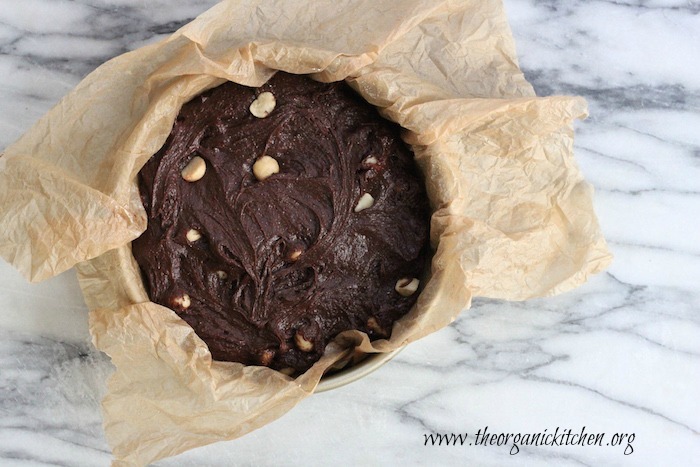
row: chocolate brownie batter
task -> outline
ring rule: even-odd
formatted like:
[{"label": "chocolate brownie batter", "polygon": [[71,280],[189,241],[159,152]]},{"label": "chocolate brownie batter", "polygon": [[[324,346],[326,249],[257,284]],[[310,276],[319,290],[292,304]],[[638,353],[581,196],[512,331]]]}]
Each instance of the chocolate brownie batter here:
[{"label": "chocolate brownie batter", "polygon": [[267,366],[289,372],[306,370],[320,358],[327,343],[340,332],[354,328],[368,333],[371,339],[389,337],[393,322],[409,310],[419,294],[413,291],[428,265],[429,210],[424,184],[410,151],[399,138],[399,128],[383,118],[343,82],[324,85],[302,76],[279,73],[259,89],[227,83],[206,92],[184,105],[163,148],[149,160],[139,174],[139,187],[148,218],[148,228],[133,244],[133,253],[140,266],[152,301],[174,309],[208,345],[214,359]]}]

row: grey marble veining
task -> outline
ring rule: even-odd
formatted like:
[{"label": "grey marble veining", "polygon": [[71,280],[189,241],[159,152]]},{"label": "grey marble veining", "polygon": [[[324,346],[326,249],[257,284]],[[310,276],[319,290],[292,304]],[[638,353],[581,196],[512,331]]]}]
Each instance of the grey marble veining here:
[{"label": "grey marble veining", "polygon": [[107,358],[84,344],[66,343],[3,331],[0,334],[0,458],[2,466],[23,462],[33,462],[54,465],[93,465],[98,461],[106,464],[110,458],[110,451],[101,435],[101,418],[99,411],[99,402],[104,390],[105,377],[112,369]]},{"label": "grey marble veining", "polygon": [[[560,296],[517,303],[479,299],[454,324],[408,347],[394,361],[357,383],[309,398],[281,419],[238,440],[205,447],[157,463],[162,466],[295,465],[326,465],[339,462],[369,465],[695,465],[700,452],[700,150],[700,2],[684,0],[547,1],[505,0],[522,68],[539,95],[576,94],[588,99],[591,117],[577,124],[576,160],[596,189],[595,206],[615,259],[610,269],[579,289]],[[88,342],[85,310],[72,271],[40,285],[28,285],[4,262],[0,273],[0,465],[108,465],[111,459],[102,431],[99,401],[112,364]],[[0,147],[12,142],[89,72],[109,58],[162,38],[216,2],[212,1],[65,0],[0,0]],[[468,432],[470,436],[487,426],[494,433],[526,433],[559,427],[601,433],[634,433],[633,454],[624,456],[624,446],[522,446],[518,455],[509,455],[509,446],[424,446],[424,433]]]}]

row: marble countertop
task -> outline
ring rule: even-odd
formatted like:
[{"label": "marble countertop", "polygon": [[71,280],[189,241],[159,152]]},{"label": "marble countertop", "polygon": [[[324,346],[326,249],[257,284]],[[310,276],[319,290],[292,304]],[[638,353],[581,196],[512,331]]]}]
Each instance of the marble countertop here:
[{"label": "marble countertop", "polygon": [[[589,101],[591,118],[577,124],[576,155],[584,173],[596,189],[595,206],[615,260],[610,268],[579,289],[557,297],[517,303],[478,299],[453,325],[413,344],[382,369],[351,385],[310,397],[282,418],[238,440],[211,445],[156,463],[163,466],[326,465],[340,461],[353,465],[696,465],[700,456],[700,164],[700,2],[692,0],[551,1],[505,0],[522,68],[539,95],[571,94],[584,96]],[[89,344],[86,309],[73,270],[38,285],[29,285],[7,264],[0,261],[0,465],[109,465],[111,456],[102,432],[99,402],[112,365]],[[9,145],[88,73],[109,58],[164,37],[216,2],[212,0],[22,0],[0,0],[0,148]],[[522,446],[515,455],[511,445],[426,446],[426,434],[468,433],[470,442],[486,429],[492,434],[561,432],[605,434],[599,446]]]}]

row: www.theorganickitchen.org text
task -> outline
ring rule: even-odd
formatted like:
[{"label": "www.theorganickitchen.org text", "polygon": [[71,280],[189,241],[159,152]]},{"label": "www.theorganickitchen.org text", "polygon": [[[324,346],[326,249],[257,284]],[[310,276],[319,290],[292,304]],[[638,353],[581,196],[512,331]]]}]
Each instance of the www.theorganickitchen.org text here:
[{"label": "www.theorganickitchen.org text", "polygon": [[632,444],[635,438],[635,433],[617,433],[609,434],[588,432],[585,426],[578,430],[556,427],[553,431],[546,428],[540,432],[524,433],[499,433],[488,431],[490,427],[486,426],[470,436],[469,433],[424,433],[424,446],[508,446],[510,455],[517,455],[523,446],[621,446],[623,455],[631,455],[634,451]]}]

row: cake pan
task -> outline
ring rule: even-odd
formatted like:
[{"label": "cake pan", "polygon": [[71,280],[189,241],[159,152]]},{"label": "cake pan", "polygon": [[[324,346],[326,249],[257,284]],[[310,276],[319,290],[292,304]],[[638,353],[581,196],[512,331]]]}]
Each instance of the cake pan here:
[{"label": "cake pan", "polygon": [[363,360],[352,366],[322,377],[314,392],[317,393],[323,392],[338,388],[358,380],[370,374],[388,362],[392,359],[406,347],[404,346],[390,352],[384,353],[371,354]]}]

